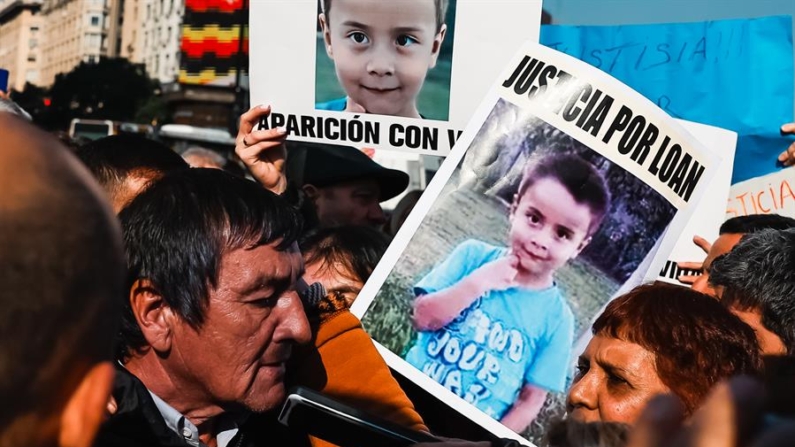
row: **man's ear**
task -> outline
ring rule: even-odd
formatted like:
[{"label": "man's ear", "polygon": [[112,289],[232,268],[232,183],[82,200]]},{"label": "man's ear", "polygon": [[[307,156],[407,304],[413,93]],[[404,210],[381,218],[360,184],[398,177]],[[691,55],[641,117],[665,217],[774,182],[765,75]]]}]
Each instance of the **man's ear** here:
[{"label": "man's ear", "polygon": [[140,279],[135,281],[131,288],[129,297],[132,311],[147,343],[157,352],[164,353],[170,351],[176,316],[150,280],[146,279]]},{"label": "man's ear", "polygon": [[436,35],[434,39],[432,47],[431,60],[429,68],[434,68],[437,62],[440,53],[441,47],[445,37],[447,28],[443,23],[439,31]]},{"label": "man's ear", "polygon": [[328,57],[333,60],[334,59],[332,46],[331,44],[331,40],[329,24],[325,13],[321,13],[318,17],[322,32],[324,40],[325,47]]},{"label": "man's ear", "polygon": [[93,366],[85,375],[67,401],[60,419],[59,447],[90,447],[92,443],[100,425],[104,420],[106,408],[111,393],[115,371],[112,362],[102,362]]},{"label": "man's ear", "polygon": [[316,187],[315,186],[310,184],[307,184],[302,187],[302,189],[309,200],[310,200],[314,203],[320,195],[320,190]]}]

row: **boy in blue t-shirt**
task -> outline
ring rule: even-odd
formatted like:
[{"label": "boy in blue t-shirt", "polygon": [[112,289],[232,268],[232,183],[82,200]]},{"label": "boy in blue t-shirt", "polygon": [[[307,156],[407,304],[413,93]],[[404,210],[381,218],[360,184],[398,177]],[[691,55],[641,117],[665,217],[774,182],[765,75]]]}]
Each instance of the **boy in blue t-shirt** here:
[{"label": "boy in blue t-shirt", "polygon": [[319,16],[327,54],[334,62],[336,75],[347,97],[317,104],[315,109],[422,118],[417,108],[417,98],[429,70],[435,66],[447,28],[444,22],[448,0],[412,0],[390,1],[356,0],[322,0],[322,12]]},{"label": "boy in blue t-shirt", "polygon": [[475,240],[468,240],[457,246],[449,256],[416,284],[413,322],[419,333],[418,340],[406,356],[408,362],[444,386],[516,432],[522,432],[537,415],[544,402],[548,391],[563,392],[573,338],[574,319],[571,310],[554,282],[554,272],[580,253],[597,230],[609,208],[610,195],[604,178],[591,164],[574,154],[551,155],[526,169],[510,210],[509,248],[497,247]]}]

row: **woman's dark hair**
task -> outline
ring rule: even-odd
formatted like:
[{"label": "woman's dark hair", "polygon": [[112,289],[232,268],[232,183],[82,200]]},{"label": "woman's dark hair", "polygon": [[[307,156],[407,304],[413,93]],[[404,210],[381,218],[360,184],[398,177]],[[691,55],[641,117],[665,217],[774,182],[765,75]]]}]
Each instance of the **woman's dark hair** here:
[{"label": "woman's dark hair", "polygon": [[754,330],[713,298],[687,288],[663,283],[655,283],[640,286],[612,301],[594,323],[592,328],[593,334],[610,337],[637,344],[654,354],[656,372],[663,383],[682,400],[689,414],[698,407],[712,387],[722,379],[741,374],[758,374],[762,367],[761,354]]},{"label": "woman's dark hair", "polygon": [[[230,251],[275,243],[277,249],[284,249],[295,243],[302,228],[300,216],[286,201],[255,183],[220,170],[195,168],[169,173],[134,199],[119,215],[122,225],[128,265],[127,294],[136,280],[147,279],[173,310],[183,319],[194,327],[200,327],[203,321],[210,288],[216,287],[222,255]],[[129,297],[125,293],[122,324],[117,357],[122,358],[146,344],[145,340],[130,307]]]},{"label": "woman's dark hair", "polygon": [[390,239],[382,232],[373,228],[364,226],[342,226],[338,227],[319,229],[308,234],[299,242],[300,249],[304,256],[305,264],[309,265],[319,263],[322,270],[334,269],[335,273],[348,276],[353,275],[355,279],[365,283],[389,245]]}]

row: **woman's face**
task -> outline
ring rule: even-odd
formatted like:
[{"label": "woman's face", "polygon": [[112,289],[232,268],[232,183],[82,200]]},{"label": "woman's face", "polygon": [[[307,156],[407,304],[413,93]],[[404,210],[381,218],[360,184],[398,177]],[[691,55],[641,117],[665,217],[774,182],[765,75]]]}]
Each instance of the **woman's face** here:
[{"label": "woman's face", "polygon": [[652,397],[658,394],[670,392],[669,388],[663,384],[656,372],[654,354],[636,344],[597,334],[590,342],[584,353],[580,356],[574,381],[567,398],[567,411],[570,417],[583,422],[591,422],[600,421],[633,424]]},{"label": "woman's face", "polygon": [[303,278],[307,284],[311,284],[315,282],[320,282],[324,287],[328,295],[333,296],[344,301],[346,307],[350,307],[363,287],[363,283],[354,273],[349,271],[343,264],[334,264],[330,266],[322,262],[317,262],[312,264],[306,264]]}]

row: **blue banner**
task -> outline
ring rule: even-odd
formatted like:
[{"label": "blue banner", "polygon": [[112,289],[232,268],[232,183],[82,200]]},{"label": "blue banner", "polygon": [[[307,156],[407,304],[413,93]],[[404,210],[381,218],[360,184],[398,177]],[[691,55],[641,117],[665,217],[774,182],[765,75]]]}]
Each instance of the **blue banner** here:
[{"label": "blue banner", "polygon": [[732,183],[778,171],[777,156],[788,147],[793,138],[781,136],[779,130],[782,124],[793,121],[793,58],[792,19],[789,15],[753,19],[727,20],[690,23],[617,26],[541,26],[541,43],[578,58],[612,75],[647,97],[674,117],[730,129],[739,134]]}]

